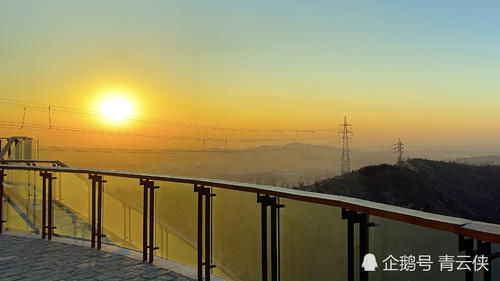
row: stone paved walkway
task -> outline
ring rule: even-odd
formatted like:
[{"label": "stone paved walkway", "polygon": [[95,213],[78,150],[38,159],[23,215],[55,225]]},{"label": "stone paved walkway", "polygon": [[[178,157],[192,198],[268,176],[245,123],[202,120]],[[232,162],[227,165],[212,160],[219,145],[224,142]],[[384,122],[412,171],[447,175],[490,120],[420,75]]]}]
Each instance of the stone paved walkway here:
[{"label": "stone paved walkway", "polygon": [[0,234],[0,280],[147,280],[151,279],[158,280],[175,280],[184,281],[193,280],[177,273],[121,255],[97,250],[86,247],[77,246],[37,239],[5,235]]}]

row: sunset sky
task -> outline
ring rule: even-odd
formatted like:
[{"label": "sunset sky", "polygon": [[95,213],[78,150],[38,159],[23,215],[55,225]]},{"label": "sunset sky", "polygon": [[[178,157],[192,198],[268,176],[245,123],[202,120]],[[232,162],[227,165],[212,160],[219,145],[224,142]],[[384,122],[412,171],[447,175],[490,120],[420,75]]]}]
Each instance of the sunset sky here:
[{"label": "sunset sky", "polygon": [[[133,118],[170,120],[184,123],[209,124],[224,127],[291,130],[337,128],[344,115],[348,116],[361,145],[393,143],[400,137],[415,147],[428,147],[435,144],[485,150],[489,153],[500,153],[500,22],[499,1],[131,1],[4,1],[0,2],[0,98],[35,103],[76,108],[86,111],[97,111],[105,96],[118,93],[130,101],[133,108]],[[52,121],[58,126],[152,134],[222,138],[286,138],[292,140],[294,134],[242,133],[220,130],[194,130],[183,127],[155,126],[136,124],[111,124],[91,118],[53,114]],[[2,129],[2,135],[35,135],[57,145],[54,135],[78,146],[83,139],[71,134],[42,130]],[[0,121],[20,122],[24,111],[1,104]],[[24,122],[47,125],[46,112],[28,110]],[[337,145],[337,134],[333,133],[318,135],[318,142]],[[86,135],[82,138],[103,145],[98,136]],[[296,139],[306,138],[305,133],[297,133]]]}]

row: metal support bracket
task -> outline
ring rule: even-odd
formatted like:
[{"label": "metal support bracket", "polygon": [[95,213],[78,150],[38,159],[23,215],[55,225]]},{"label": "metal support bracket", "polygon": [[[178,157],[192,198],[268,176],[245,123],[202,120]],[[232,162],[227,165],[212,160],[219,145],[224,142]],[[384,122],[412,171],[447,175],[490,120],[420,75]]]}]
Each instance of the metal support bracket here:
[{"label": "metal support bracket", "polygon": [[[89,174],[89,178],[92,182],[91,207],[91,247],[94,248],[101,249],[102,243],[102,238],[106,236],[103,233],[102,217],[103,217],[102,211],[103,203],[103,190],[105,181],[103,177],[96,174]],[[97,241],[95,240],[97,236]]]},{"label": "metal support bracket", "polygon": [[[366,214],[358,213],[354,211],[349,210],[342,208],[342,219],[347,219],[347,236],[348,244],[347,242],[348,268],[348,281],[354,281],[354,263],[355,259],[354,254],[354,225],[359,223],[359,254],[360,264],[362,263],[364,256],[368,253],[369,249],[369,228],[376,225],[373,223],[369,222],[369,216]],[[368,272],[362,271],[360,269],[359,280],[362,281],[368,281]]]},{"label": "metal support bracket", "polygon": [[[202,185],[194,184],[194,192],[198,192],[198,231],[197,264],[197,276],[199,281],[203,280],[203,267],[204,265],[205,280],[210,280],[210,273],[211,269],[216,267],[215,265],[211,264],[212,260],[212,235],[211,229],[212,225],[211,216],[211,204],[212,198],[217,195],[211,192],[210,188],[205,187]],[[205,260],[203,263],[203,224],[205,225]],[[203,196],[205,199],[205,218],[203,223]]]},{"label": "metal support bracket", "polygon": [[279,257],[280,254],[279,249],[279,209],[286,206],[278,203],[277,197],[271,197],[268,195],[263,195],[257,194],[257,203],[261,203],[261,234],[262,256],[262,281],[268,281],[268,253],[267,244],[268,240],[267,227],[267,207],[271,207],[271,238],[271,280],[275,281],[279,280],[279,272],[280,268]]},{"label": "metal support bracket", "polygon": [[[147,261],[152,264],[154,257],[154,251],[158,249],[158,248],[154,246],[154,224],[155,226],[154,210],[155,206],[154,205],[155,201],[154,196],[154,190],[160,187],[154,185],[154,181],[147,179],[140,179],[140,185],[144,186],[143,205],[143,262]],[[148,212],[149,214],[149,223],[148,220]],[[148,233],[148,227],[149,229],[149,236]],[[149,202],[147,201],[149,196]],[[147,208],[149,204],[149,209]]]}]

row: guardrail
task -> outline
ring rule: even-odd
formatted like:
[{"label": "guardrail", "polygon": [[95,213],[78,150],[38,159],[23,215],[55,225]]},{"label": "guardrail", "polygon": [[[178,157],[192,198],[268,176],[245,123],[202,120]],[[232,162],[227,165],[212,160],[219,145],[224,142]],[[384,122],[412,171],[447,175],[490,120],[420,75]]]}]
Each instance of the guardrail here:
[{"label": "guardrail", "polygon": [[[11,153],[13,148],[16,149],[18,144],[21,142],[32,141],[32,138],[27,137],[23,136],[12,136],[14,137],[4,138],[0,138],[0,160],[4,160],[4,159],[6,155],[9,159],[11,157]],[[23,158],[31,158],[31,152],[28,156],[24,155],[25,156],[18,155],[21,154],[19,150],[16,150],[16,157]],[[2,144],[3,140],[7,140],[6,141],[5,145],[2,146]],[[30,150],[31,148],[31,143],[30,145]],[[26,151],[23,152],[26,153]]]},{"label": "guardrail", "polygon": [[[280,203],[280,199],[311,203],[317,205],[334,206],[342,209],[341,216],[347,223],[346,231],[347,241],[347,280],[354,280],[355,273],[354,266],[356,262],[354,252],[354,225],[359,223],[359,249],[358,258],[368,253],[370,240],[369,230],[374,224],[370,222],[370,215],[382,218],[459,235],[460,249],[472,254],[473,249],[464,246],[475,240],[481,245],[481,249],[487,249],[483,244],[490,245],[489,250],[482,253],[493,259],[499,256],[491,251],[491,243],[500,243],[500,225],[486,223],[453,217],[445,216],[373,202],[360,199],[341,196],[308,192],[285,188],[201,178],[172,176],[93,169],[70,168],[58,161],[41,161],[19,160],[15,161],[0,161],[0,196],[3,196],[4,178],[9,171],[28,171],[39,172],[43,182],[42,193],[43,197],[42,208],[42,238],[46,236],[50,239],[54,228],[52,220],[53,181],[55,180],[54,173],[81,175],[86,175],[91,183],[91,245],[100,249],[103,236],[102,213],[103,187],[106,182],[105,177],[137,179],[137,187],[143,187],[142,244],[143,260],[153,262],[155,247],[154,235],[157,222],[155,216],[155,191],[160,187],[155,184],[161,182],[179,183],[192,185],[197,197],[197,228],[196,241],[198,279],[210,280],[210,273],[214,267],[212,255],[213,249],[213,200],[216,195],[211,188],[249,193],[255,194],[255,205],[260,204],[261,216],[261,280],[279,280],[280,276],[280,210],[286,206]],[[368,273],[359,271],[359,280],[368,280]],[[35,166],[36,162],[54,164],[53,167]],[[491,280],[491,273],[486,272],[483,280]],[[464,280],[472,280],[467,272]],[[11,164],[25,163],[30,166]],[[271,243],[269,254],[268,243],[269,239]],[[269,225],[271,233],[267,233]]]},{"label": "guardrail", "polygon": [[63,162],[58,160],[30,160],[32,159],[26,160],[6,160],[0,159],[0,164],[17,164],[22,163],[33,166],[37,166],[39,164],[49,164],[54,167],[70,167]]}]

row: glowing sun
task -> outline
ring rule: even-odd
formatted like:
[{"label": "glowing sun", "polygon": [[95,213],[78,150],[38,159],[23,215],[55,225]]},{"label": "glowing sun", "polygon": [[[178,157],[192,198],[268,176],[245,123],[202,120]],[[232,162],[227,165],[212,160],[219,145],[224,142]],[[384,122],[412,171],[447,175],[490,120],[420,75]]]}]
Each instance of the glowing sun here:
[{"label": "glowing sun", "polygon": [[129,100],[122,97],[114,96],[116,97],[109,97],[102,101],[100,106],[100,110],[103,116],[107,119],[111,121],[121,121],[131,116],[132,112],[132,106]]}]

